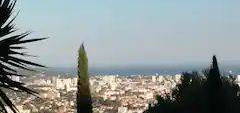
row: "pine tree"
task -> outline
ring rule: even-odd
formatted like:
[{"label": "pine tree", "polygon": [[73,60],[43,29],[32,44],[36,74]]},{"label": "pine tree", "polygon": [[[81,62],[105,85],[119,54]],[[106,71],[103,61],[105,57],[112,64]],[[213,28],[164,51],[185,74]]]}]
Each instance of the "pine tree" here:
[{"label": "pine tree", "polygon": [[78,65],[78,78],[77,89],[78,87],[77,94],[77,113],[92,113],[92,102],[90,88],[89,78],[88,69],[88,60],[87,55],[85,51],[84,45],[82,44],[79,50]]}]

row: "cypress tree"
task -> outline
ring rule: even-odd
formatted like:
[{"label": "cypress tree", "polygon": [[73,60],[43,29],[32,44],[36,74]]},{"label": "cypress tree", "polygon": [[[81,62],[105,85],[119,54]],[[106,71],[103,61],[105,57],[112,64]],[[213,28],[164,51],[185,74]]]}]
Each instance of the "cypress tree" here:
[{"label": "cypress tree", "polygon": [[214,55],[212,59],[212,64],[210,68],[207,72],[206,74],[207,80],[207,84],[208,82],[210,86],[208,87],[212,88],[214,88],[209,90],[212,91],[212,90],[220,88],[222,84],[221,79],[221,73],[220,75],[217,59],[215,55]]},{"label": "cypress tree", "polygon": [[234,78],[222,75],[220,72],[218,65],[216,56],[214,55],[212,58],[212,63],[209,69],[205,71],[204,76],[199,75],[196,73],[184,73],[180,84],[177,85],[175,89],[173,89],[172,94],[167,95],[167,97],[158,97],[157,100],[158,101],[154,106],[150,106],[144,113],[240,113],[240,97],[239,93],[240,91],[240,87],[236,83]]},{"label": "cypress tree", "polygon": [[92,102],[90,88],[88,69],[88,60],[87,55],[85,51],[84,45],[82,44],[79,50],[78,65],[78,75],[77,92],[77,113],[92,113]]},{"label": "cypress tree", "polygon": [[[209,112],[215,112],[220,113],[225,111],[223,110],[225,106],[224,103],[224,99],[221,91],[222,87],[221,75],[219,71],[217,60],[216,56],[214,55],[212,59],[212,64],[210,68],[207,72],[206,75],[207,79],[206,84],[206,95],[208,99],[208,103],[206,103],[209,107]],[[220,106],[221,110],[219,108]]]}]

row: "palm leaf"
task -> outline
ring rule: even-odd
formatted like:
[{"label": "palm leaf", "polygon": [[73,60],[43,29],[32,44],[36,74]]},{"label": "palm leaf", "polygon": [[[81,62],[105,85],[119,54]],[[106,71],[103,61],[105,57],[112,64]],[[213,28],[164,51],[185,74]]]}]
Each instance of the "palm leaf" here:
[{"label": "palm leaf", "polygon": [[47,38],[27,39],[26,39],[30,32],[21,33],[19,34],[15,28],[15,24],[13,24],[13,23],[16,18],[16,16],[12,18],[13,11],[17,0],[0,0],[0,112],[6,113],[9,111],[7,111],[5,106],[8,106],[11,110],[12,112],[17,113],[18,111],[14,104],[11,101],[6,94],[2,89],[7,89],[20,92],[25,92],[37,96],[37,92],[25,87],[23,83],[18,82],[11,79],[10,76],[25,76],[17,73],[17,70],[20,69],[33,71],[35,71],[31,69],[32,66],[41,67],[46,67],[44,66],[36,63],[23,59],[25,57],[32,56],[27,54],[22,50],[26,49],[23,44],[34,42],[46,39]]}]

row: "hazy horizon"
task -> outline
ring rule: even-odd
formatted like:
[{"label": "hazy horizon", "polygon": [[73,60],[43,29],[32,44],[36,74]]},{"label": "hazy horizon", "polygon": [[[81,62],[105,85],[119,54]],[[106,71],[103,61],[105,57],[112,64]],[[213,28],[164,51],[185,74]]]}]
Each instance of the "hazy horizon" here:
[{"label": "hazy horizon", "polygon": [[[180,74],[184,72],[189,72],[196,71],[200,73],[206,69],[209,68],[210,64],[211,63],[207,63],[205,64],[184,64],[180,65],[176,64],[172,65],[154,65],[156,66],[150,65],[145,65],[117,66],[106,66],[96,67],[90,66],[89,69],[90,74],[96,75],[100,74],[105,75],[113,75],[111,74],[118,75],[135,75],[139,74],[144,75],[154,75],[157,73],[163,75],[171,75]],[[77,74],[77,68],[76,66],[74,67],[50,67],[46,69],[42,70],[48,75],[59,75],[57,74],[64,75],[69,75],[73,76]],[[240,64],[229,64],[223,63],[225,64],[220,63],[219,66],[219,67],[223,73],[227,73],[231,71],[231,73],[236,75],[240,74]]]},{"label": "hazy horizon", "polygon": [[239,0],[233,0],[229,1],[223,0],[200,0],[202,1],[178,0],[152,0],[148,1],[140,0],[131,0],[111,1],[107,0],[101,1],[78,1],[70,0],[63,2],[56,0],[44,0],[36,1],[22,0],[17,3],[16,13],[20,9],[16,22],[17,27],[23,30],[34,31],[30,37],[34,38],[43,37],[51,37],[45,41],[32,44],[28,46],[30,53],[40,57],[33,60],[50,67],[73,67],[76,65],[77,51],[81,43],[84,42],[88,53],[90,66],[94,67],[115,66],[140,65],[185,64],[198,62],[209,63],[213,54],[216,54],[221,63],[236,62],[240,61],[240,53],[238,52],[240,47],[240,31],[239,33],[240,25]]}]

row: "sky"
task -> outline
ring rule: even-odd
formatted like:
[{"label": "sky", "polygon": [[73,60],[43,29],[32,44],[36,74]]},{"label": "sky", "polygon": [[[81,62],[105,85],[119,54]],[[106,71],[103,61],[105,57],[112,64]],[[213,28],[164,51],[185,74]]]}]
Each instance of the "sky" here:
[{"label": "sky", "polygon": [[116,66],[139,65],[155,65],[198,62],[209,62],[212,55],[216,54],[221,61],[240,61],[240,54],[239,50],[240,46],[240,13],[239,0],[18,0],[15,11],[20,11],[16,20],[17,27],[22,31],[31,31],[32,33],[29,38],[51,37],[44,41],[27,45],[29,53],[39,56],[38,58],[32,58],[33,61],[37,61],[50,67],[69,67],[76,66],[77,56],[77,52],[80,44],[84,42],[88,54],[90,66]]}]

